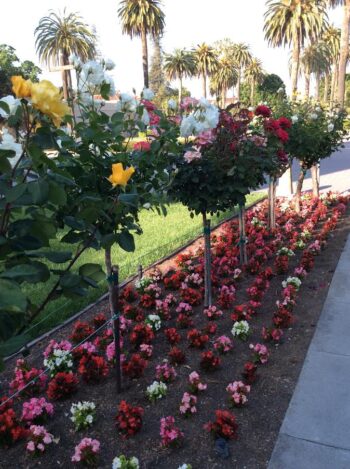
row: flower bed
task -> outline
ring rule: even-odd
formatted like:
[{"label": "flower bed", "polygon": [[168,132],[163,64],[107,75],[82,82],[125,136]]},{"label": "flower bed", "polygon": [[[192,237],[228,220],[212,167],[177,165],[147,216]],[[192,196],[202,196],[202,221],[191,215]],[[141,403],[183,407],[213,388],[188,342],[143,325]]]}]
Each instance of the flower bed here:
[{"label": "flower bed", "polygon": [[[48,382],[61,377],[60,387],[51,385],[51,392],[41,391],[41,387],[33,388],[33,395],[17,398],[11,406],[17,415],[13,437],[6,428],[6,443],[10,448],[1,450],[1,459],[8,461],[7,467],[34,467],[36,463],[26,452],[30,427],[21,422],[23,404],[33,397],[45,397],[55,408],[43,424],[52,441],[40,455],[40,461],[50,467],[50,462],[58,460],[60,465],[71,465],[71,458],[84,437],[99,441],[97,457],[99,467],[111,467],[114,458],[123,454],[128,458],[136,455],[142,467],[161,467],[165,464],[175,468],[187,463],[195,467],[227,467],[249,465],[249,458],[260,458],[266,450],[259,447],[272,447],[273,439],[264,444],[264,432],[277,431],[280,423],[275,417],[275,409],[280,407],[280,397],[285,398],[281,418],[291,392],[290,377],[295,371],[296,350],[289,346],[291,338],[299,339],[300,331],[312,330],[310,312],[300,314],[316,284],[320,286],[326,277],[322,269],[314,279],[313,264],[325,264],[325,255],[314,246],[325,247],[343,212],[340,202],[347,203],[345,198],[333,202],[305,200],[300,218],[289,209],[277,211],[278,228],[272,237],[266,229],[266,203],[247,213],[248,251],[251,258],[247,270],[238,275],[237,223],[231,222],[223,226],[219,234],[213,234],[213,282],[216,298],[224,298],[222,285],[226,286],[232,298],[234,291],[233,305],[216,305],[224,313],[214,318],[203,311],[203,307],[194,303],[203,295],[200,281],[183,288],[183,280],[165,289],[162,279],[165,273],[154,275],[152,280],[160,289],[160,301],[169,303],[167,318],[161,317],[161,329],[153,331],[150,326],[142,327],[148,315],[157,311],[141,306],[135,318],[123,322],[123,370],[127,370],[122,395],[116,395],[112,356],[107,357],[106,350],[112,339],[109,333],[103,333],[104,339],[93,339],[95,347],[86,347],[74,361],[73,369],[52,371]],[[216,459],[213,438],[203,426],[217,421],[218,415],[230,419],[232,429],[227,435],[232,456],[227,460]],[[176,268],[171,275],[186,278],[194,274],[203,275],[202,259],[193,253],[183,253],[176,258]],[[96,406],[92,424],[77,432],[71,419],[71,405],[85,401],[93,402]],[[160,381],[165,375],[167,390],[162,398],[149,400],[145,390],[155,381]],[[183,351],[185,364],[174,365],[175,373],[163,364],[171,348]],[[236,321],[247,321],[250,330],[247,337],[232,336],[231,330]],[[142,296],[129,293],[123,295],[123,309],[127,311],[138,306]],[[80,374],[79,363],[84,356],[102,357],[103,361],[94,360],[90,371]],[[43,358],[34,352],[32,357],[28,357],[29,368],[43,369]],[[174,437],[174,444],[166,444],[160,434],[162,418],[168,418],[167,439]],[[187,330],[176,325],[180,313],[194,322]],[[288,257],[288,271],[278,274],[281,263],[275,261],[283,256]],[[188,375],[198,371],[201,388],[194,388]],[[222,336],[227,336],[233,344],[225,354],[214,345],[230,343]],[[196,299],[191,308],[182,307],[176,312],[181,302],[190,303],[192,297]],[[225,436],[225,432],[207,425],[215,436]],[[78,329],[73,327],[55,340],[66,338]],[[234,394],[249,394],[245,403]],[[307,246],[300,251],[297,247],[301,238]],[[144,345],[153,345],[151,356],[143,351],[150,349]],[[258,441],[253,437],[259,430],[262,438]],[[204,354],[206,366],[200,367]],[[172,300],[169,294],[176,296],[176,304]],[[257,225],[253,218],[257,218],[262,222]],[[276,393],[277,382],[282,384]],[[198,331],[189,335],[190,329]],[[85,376],[93,377],[86,382]],[[91,317],[90,326],[95,327]],[[108,362],[109,374],[105,371]]]}]

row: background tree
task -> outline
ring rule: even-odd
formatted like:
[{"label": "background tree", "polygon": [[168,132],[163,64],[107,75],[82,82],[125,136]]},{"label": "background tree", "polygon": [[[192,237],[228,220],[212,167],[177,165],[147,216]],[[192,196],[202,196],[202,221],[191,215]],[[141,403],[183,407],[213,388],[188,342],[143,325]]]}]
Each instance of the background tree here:
[{"label": "background tree", "polygon": [[344,106],[345,90],[346,71],[346,67],[349,56],[349,36],[350,14],[350,0],[328,0],[328,2],[331,7],[335,7],[340,5],[343,6],[343,18],[341,31],[340,46],[340,52],[338,74],[338,88],[337,99],[339,103],[342,107]]},{"label": "background tree", "polygon": [[265,25],[264,23],[265,38],[272,47],[276,47],[292,45],[292,69],[291,73],[292,91],[292,98],[295,98],[297,91],[301,49],[307,40],[311,42],[316,40],[323,31],[327,24],[326,3],[322,0],[267,0],[267,10],[265,14]]},{"label": "background tree", "polygon": [[166,85],[166,80],[164,71],[163,66],[163,53],[161,43],[161,36],[156,36],[153,40],[153,54],[151,58],[151,61],[149,77],[149,86],[157,96],[163,88],[164,89]]},{"label": "background tree", "polygon": [[211,75],[210,87],[211,93],[216,95],[218,102],[221,96],[221,107],[225,109],[226,103],[226,95],[229,88],[233,87],[237,84],[238,74],[237,69],[229,58],[223,58],[219,60],[217,70]]},{"label": "background tree", "polygon": [[202,78],[202,93],[205,98],[207,97],[207,77],[214,73],[216,71],[218,64],[218,59],[216,51],[210,46],[204,43],[198,45],[194,52],[197,64],[197,71],[198,75]]},{"label": "background tree", "polygon": [[253,58],[249,65],[245,68],[245,78],[247,82],[250,86],[250,104],[253,106],[255,102],[255,91],[258,84],[262,82],[264,76],[264,72],[262,67],[262,63],[258,58]]},{"label": "background tree", "polygon": [[179,79],[179,84],[178,101],[180,106],[182,100],[183,78],[188,77],[194,76],[196,74],[197,68],[195,57],[193,53],[184,49],[175,49],[174,53],[172,54],[165,55],[164,69],[169,80]]},{"label": "background tree", "polygon": [[316,83],[315,90],[315,99],[319,100],[319,84],[321,75],[326,74],[329,70],[329,49],[324,43],[320,42],[315,42],[317,43],[311,44],[304,49],[300,60],[301,64],[301,70],[304,75],[305,84],[305,88],[304,95],[307,100],[310,94],[310,85],[311,75],[314,74]]},{"label": "background tree", "polygon": [[[337,85],[338,79],[339,56],[340,52],[340,39],[341,33],[340,29],[336,28],[332,25],[327,28],[324,32],[322,37],[323,41],[329,50],[330,67],[332,71],[332,75],[330,95],[330,102],[333,103],[335,98],[335,93]],[[327,103],[329,92],[329,81],[330,73],[325,74],[324,92],[323,101]]]},{"label": "background tree", "polygon": [[160,2],[157,0],[121,0],[118,15],[122,23],[122,30],[124,34],[128,34],[132,38],[135,36],[140,36],[142,43],[142,59],[143,65],[144,87],[149,88],[148,63],[148,52],[147,35],[149,34],[155,37],[160,36],[163,32],[165,24],[165,17],[164,13],[160,7]]},{"label": "background tree", "polygon": [[[36,37],[35,44],[39,59],[44,63],[55,66],[60,65],[62,66],[69,65],[69,55],[74,54],[84,61],[94,58],[96,54],[96,35],[83,20],[79,14],[72,12],[68,14],[65,9],[62,14],[50,11],[48,16],[41,18],[37,27],[34,32]],[[69,90],[72,86],[70,70],[62,70],[62,75],[64,98],[67,99],[69,94]]]},{"label": "background tree", "polygon": [[237,73],[238,73],[236,89],[236,96],[239,102],[240,98],[240,88],[242,73],[246,67],[250,64],[252,60],[252,56],[249,50],[249,46],[244,43],[238,43],[233,45],[232,52],[232,58],[237,65]]},{"label": "background tree", "polygon": [[0,45],[0,46],[0,97],[8,95],[12,93],[12,87],[10,77],[14,75],[20,75],[27,79],[30,79],[34,82],[38,81],[38,77],[42,70],[32,62],[27,60],[20,63],[18,56],[17,58],[16,50],[11,46],[4,44]]}]

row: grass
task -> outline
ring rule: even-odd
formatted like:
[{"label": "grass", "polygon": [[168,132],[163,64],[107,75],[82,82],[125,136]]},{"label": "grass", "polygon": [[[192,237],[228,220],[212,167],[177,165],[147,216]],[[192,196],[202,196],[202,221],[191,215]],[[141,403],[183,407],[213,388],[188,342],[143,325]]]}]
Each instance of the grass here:
[{"label": "grass", "polygon": [[[140,236],[135,236],[136,250],[132,253],[128,253],[115,246],[112,251],[112,262],[119,265],[120,279],[123,280],[136,273],[139,265],[146,267],[172,252],[202,233],[202,221],[200,216],[191,218],[187,209],[180,204],[171,204],[168,209],[167,217],[158,216],[155,212],[145,210],[140,213],[140,223],[144,233]],[[98,288],[90,290],[87,296],[72,300],[63,297],[49,303],[43,311],[27,329],[29,335],[32,339],[51,329],[103,295],[107,290],[106,282],[101,282]],[[43,301],[54,282],[54,278],[45,284],[41,284],[39,288],[31,285],[27,286],[27,292],[36,305]],[[104,267],[104,251],[96,251],[91,249],[86,251],[74,266],[73,272],[82,264],[89,262],[94,263],[99,263]],[[212,217],[212,226],[233,215],[236,211],[234,210]],[[265,192],[258,192],[247,196],[247,206],[265,197]],[[70,246],[66,245],[58,240],[52,245],[53,249],[69,250]]]}]

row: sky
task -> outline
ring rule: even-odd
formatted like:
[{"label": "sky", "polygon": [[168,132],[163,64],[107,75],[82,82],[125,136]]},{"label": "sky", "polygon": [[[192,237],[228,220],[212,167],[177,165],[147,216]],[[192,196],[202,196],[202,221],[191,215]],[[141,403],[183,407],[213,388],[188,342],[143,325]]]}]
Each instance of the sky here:
[{"label": "sky", "polygon": [[[96,2],[85,0],[35,0],[29,4],[23,0],[17,0],[15,9],[11,2],[5,2],[1,9],[0,44],[8,44],[15,48],[20,61],[30,60],[39,65],[43,71],[42,78],[49,79],[57,85],[61,84],[60,73],[47,71],[45,65],[40,64],[35,51],[34,30],[42,16],[47,15],[49,10],[62,11],[67,5],[67,11],[78,12],[89,25],[95,27],[99,38],[98,47],[103,57],[112,59],[117,64],[112,73],[117,90],[127,92],[135,88],[138,93],[142,88],[143,81],[140,38],[136,38],[132,40],[121,32],[121,26],[117,13],[119,0],[100,0]],[[270,48],[264,39],[263,30],[264,13],[266,8],[264,0],[162,0],[163,10],[166,16],[166,26],[162,44],[165,52],[170,53],[176,48],[191,48],[202,42],[210,43],[227,37],[236,42],[244,42],[250,45],[252,54],[262,60],[265,72],[279,74],[289,89],[290,85],[288,66],[289,48]],[[201,92],[199,79],[193,78],[183,82],[193,95],[199,97]],[[330,21],[340,28],[342,15],[341,7],[330,12]],[[22,11],[21,15],[15,14]]]}]

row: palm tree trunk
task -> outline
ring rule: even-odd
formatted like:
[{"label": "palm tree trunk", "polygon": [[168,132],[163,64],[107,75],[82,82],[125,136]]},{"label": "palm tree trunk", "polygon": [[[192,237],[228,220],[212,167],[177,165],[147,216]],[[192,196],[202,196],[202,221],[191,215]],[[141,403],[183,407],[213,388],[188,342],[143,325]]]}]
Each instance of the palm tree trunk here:
[{"label": "palm tree trunk", "polygon": [[295,100],[297,95],[298,79],[299,70],[300,50],[300,45],[299,36],[297,31],[295,31],[293,35],[293,39],[292,62],[291,79],[292,91],[292,100]]},{"label": "palm tree trunk", "polygon": [[310,72],[306,72],[305,75],[305,86],[304,95],[305,99],[308,99],[310,94],[310,79],[311,75]]},{"label": "palm tree trunk", "polygon": [[221,93],[222,95],[222,108],[224,109],[226,106],[226,88],[223,88]]},{"label": "palm tree trunk", "polygon": [[240,93],[241,77],[241,70],[239,67],[238,72],[237,82],[236,89],[236,96],[238,101],[240,101]]},{"label": "palm tree trunk", "polygon": [[341,32],[340,47],[340,53],[338,81],[339,81],[338,86],[337,100],[341,107],[344,107],[345,89],[345,83],[346,67],[348,58],[349,50],[349,33],[350,11],[350,0],[345,0],[343,8],[343,19]]},{"label": "palm tree trunk", "polygon": [[320,77],[319,74],[316,74],[315,79],[315,96],[314,96],[317,101],[319,100],[320,81]]},{"label": "palm tree trunk", "polygon": [[333,63],[332,76],[331,88],[330,99],[330,103],[331,105],[334,103],[335,99],[335,95],[337,83],[338,67],[337,61],[335,59]]},{"label": "palm tree trunk", "polygon": [[251,84],[250,97],[250,105],[253,106],[254,106],[254,102],[255,86],[255,81],[253,80]]},{"label": "palm tree trunk", "polygon": [[182,94],[182,76],[180,76],[179,79],[179,84],[178,97],[178,101],[180,112],[181,110]]},{"label": "palm tree trunk", "polygon": [[202,75],[202,93],[204,98],[207,98],[207,86],[206,81],[207,83],[206,77],[207,79],[206,74],[206,72],[205,71]]},{"label": "palm tree trunk", "polygon": [[329,76],[328,72],[325,76],[324,83],[324,89],[323,102],[326,103],[327,103],[328,99],[329,89]]},{"label": "palm tree trunk", "polygon": [[[66,70],[62,69],[61,73],[62,77],[63,91],[63,98],[67,101],[69,96],[68,87],[68,83]],[[60,63],[62,67],[65,65],[65,60],[64,55],[65,54],[61,53],[60,58]]]},{"label": "palm tree trunk", "polygon": [[147,39],[147,35],[144,29],[141,31],[142,51],[143,72],[144,80],[144,87],[147,88],[149,87],[148,65],[148,52]]}]

